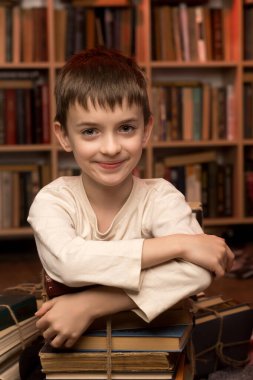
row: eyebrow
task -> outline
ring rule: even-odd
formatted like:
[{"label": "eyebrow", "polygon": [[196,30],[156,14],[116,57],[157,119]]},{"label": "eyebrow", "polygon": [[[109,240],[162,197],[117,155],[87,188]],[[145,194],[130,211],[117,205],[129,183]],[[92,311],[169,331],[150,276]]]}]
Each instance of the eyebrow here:
[{"label": "eyebrow", "polygon": [[[74,125],[78,128],[84,127],[92,127],[101,126],[101,124],[95,122],[89,121],[81,121]],[[137,122],[138,121],[138,117],[134,118],[129,118],[121,120],[116,124],[121,124]]]}]

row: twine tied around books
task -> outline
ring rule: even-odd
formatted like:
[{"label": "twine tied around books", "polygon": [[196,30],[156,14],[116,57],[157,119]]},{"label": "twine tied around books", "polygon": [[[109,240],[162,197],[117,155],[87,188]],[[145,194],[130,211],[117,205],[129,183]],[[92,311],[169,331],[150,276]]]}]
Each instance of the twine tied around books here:
[{"label": "twine tied around books", "polygon": [[17,292],[19,293],[30,294],[34,295],[36,299],[42,299],[44,303],[43,295],[44,297],[44,293],[43,284],[41,283],[22,283],[11,287],[7,287],[4,292],[13,293],[15,294]]},{"label": "twine tied around books", "polygon": [[22,333],[20,325],[15,315],[15,314],[9,305],[5,304],[0,304],[0,306],[5,308],[9,311],[10,315],[12,318],[14,322],[17,327],[18,332],[20,337],[20,341],[22,349],[25,349],[25,343]]},{"label": "twine tied around books", "polygon": [[213,350],[215,350],[217,356],[215,364],[215,370],[217,369],[218,361],[218,357],[223,363],[236,368],[238,368],[247,364],[248,359],[240,360],[234,359],[224,354],[224,348],[236,346],[249,343],[249,340],[244,340],[236,342],[227,343],[223,343],[221,340],[222,336],[224,319],[222,315],[217,311],[207,307],[200,307],[194,304],[193,311],[195,312],[198,310],[203,310],[208,311],[214,314],[218,318],[219,322],[219,328],[217,342],[212,346],[205,349],[201,351],[197,354],[194,353],[194,346],[191,339],[189,352],[194,374],[196,370],[196,360],[205,360],[200,357]]}]

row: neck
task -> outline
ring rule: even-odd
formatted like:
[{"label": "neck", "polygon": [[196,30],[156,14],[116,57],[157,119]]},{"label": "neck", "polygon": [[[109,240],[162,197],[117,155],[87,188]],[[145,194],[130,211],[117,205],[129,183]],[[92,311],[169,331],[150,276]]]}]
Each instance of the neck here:
[{"label": "neck", "polygon": [[132,190],[133,184],[133,179],[132,175],[125,179],[125,181],[118,185],[113,187],[100,185],[99,187],[96,183],[96,187],[90,183],[90,180],[87,180],[83,175],[83,183],[85,191],[90,203],[94,209],[99,209],[97,208],[105,209],[107,208],[113,210],[119,210],[123,205],[129,196]]}]

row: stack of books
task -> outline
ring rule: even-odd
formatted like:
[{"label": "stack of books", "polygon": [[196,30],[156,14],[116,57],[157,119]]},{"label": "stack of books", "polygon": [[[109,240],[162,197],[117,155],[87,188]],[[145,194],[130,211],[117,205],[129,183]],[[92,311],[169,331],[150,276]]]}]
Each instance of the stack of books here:
[{"label": "stack of books", "polygon": [[37,318],[33,315],[37,310],[37,302],[35,296],[30,294],[12,294],[4,293],[0,295],[0,380],[19,380],[19,366],[18,364],[21,351],[36,338],[39,334],[36,324]]},{"label": "stack of books", "polygon": [[110,317],[110,327],[108,332],[108,321],[102,318],[94,322],[92,326],[85,332],[71,349],[55,349],[46,342],[40,352],[40,358],[43,371],[46,375],[46,379],[105,379],[123,379],[127,380],[136,379],[178,379],[178,375],[184,371],[185,348],[192,333],[192,317],[185,302],[181,302],[159,316],[148,324],[132,312],[121,312]]},{"label": "stack of books", "polygon": [[197,378],[203,378],[216,371],[228,367],[236,368],[245,366],[249,361],[250,345],[250,341],[253,330],[253,309],[248,303],[241,303],[233,299],[226,299],[220,295],[208,297],[203,295],[193,301],[191,309],[194,315],[194,327],[192,331],[192,341],[194,349],[195,367],[195,371]]}]

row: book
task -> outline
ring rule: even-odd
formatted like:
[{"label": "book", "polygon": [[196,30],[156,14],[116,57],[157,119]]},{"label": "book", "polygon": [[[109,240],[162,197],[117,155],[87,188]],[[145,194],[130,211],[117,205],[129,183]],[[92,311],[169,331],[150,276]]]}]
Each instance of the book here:
[{"label": "book", "polygon": [[13,312],[18,322],[22,321],[34,315],[37,310],[37,305],[35,296],[30,294],[10,294],[6,293],[6,294],[2,293],[0,296],[0,331],[5,329],[15,324],[15,322],[12,317],[8,309],[9,306]]},{"label": "book", "polygon": [[[187,343],[191,333],[192,328],[192,324],[179,324],[175,325],[169,325],[166,327],[161,327],[133,329],[124,329],[120,330],[116,329],[112,329],[111,340],[111,346],[113,351],[132,351],[130,350],[139,351],[182,351]],[[77,340],[73,347],[76,350],[101,350],[99,351],[107,350],[107,330],[89,330]]]},{"label": "book", "polygon": [[210,306],[219,304],[224,302],[228,300],[224,299],[222,295],[220,295],[206,296],[205,293],[200,293],[202,294],[199,294],[194,297],[192,297],[192,305],[194,310],[194,308],[195,304],[197,308],[207,308]]},{"label": "book", "polygon": [[223,24],[224,26],[223,19],[223,9],[221,8],[214,8],[210,9],[211,22],[212,32],[212,59],[217,60],[223,60],[224,58],[224,37]]},{"label": "book", "polygon": [[6,60],[5,48],[6,44],[6,22],[5,11],[5,7],[1,5],[0,8],[0,63],[4,63]]},{"label": "book", "polygon": [[4,352],[0,353],[0,365],[4,364],[9,360],[15,355],[20,354],[24,346],[27,347],[30,343],[34,341],[39,334],[40,333],[36,332],[28,337],[23,339],[23,345],[20,340],[11,348],[3,351]]},{"label": "book", "polygon": [[54,36],[55,56],[55,60],[58,62],[63,62],[65,61],[66,53],[66,42],[67,20],[67,10],[64,6],[60,8],[55,8],[54,11]]},{"label": "book", "polygon": [[14,325],[0,331],[0,358],[6,353],[13,349],[13,348],[17,346],[22,347],[22,342],[24,342],[31,337],[39,335],[39,331],[36,326],[36,323],[38,319],[35,315],[31,317],[26,319],[20,322],[19,325]]},{"label": "book", "polygon": [[8,88],[10,89],[6,89],[5,93],[4,112],[5,112],[4,119],[6,124],[5,129],[6,134],[5,135],[5,143],[9,145],[15,145],[17,141],[17,132],[16,128],[17,126],[16,117],[17,119],[16,110],[16,92],[14,88]]},{"label": "book", "polygon": [[253,327],[253,309],[238,305],[238,312],[236,312],[234,307],[228,307],[228,311],[226,315],[221,315],[217,314],[214,318],[195,324],[192,333],[192,341],[194,349],[196,368],[196,376],[202,378],[217,370],[226,368],[228,364],[235,363],[237,366],[246,364],[248,356],[249,343]]},{"label": "book", "polygon": [[5,121],[4,102],[5,95],[4,90],[0,88],[0,144],[3,145],[5,141]]},{"label": "book", "polygon": [[212,161],[216,162],[218,155],[217,151],[213,150],[212,150],[207,151],[180,155],[169,156],[164,159],[164,161],[165,165],[170,167],[177,166],[185,165],[202,163],[207,162],[212,162]]},{"label": "book", "polygon": [[[45,343],[39,353],[42,368],[45,373],[56,372],[106,372],[108,356],[106,352],[77,352],[72,349],[54,349],[49,343]],[[131,351],[129,352],[111,352],[111,358],[112,372],[145,372],[143,373],[154,372],[173,371],[176,367],[181,353],[161,352],[139,352]]]},{"label": "book", "polygon": [[20,37],[21,29],[21,14],[20,7],[18,6],[14,6],[12,10],[12,16],[13,20],[12,29],[12,37],[13,35],[12,44],[13,42],[12,49],[12,53],[13,63],[19,63],[21,58],[21,41]]},{"label": "book", "polygon": [[190,53],[190,38],[189,34],[188,17],[187,5],[184,3],[180,3],[179,6],[179,19],[181,36],[182,46],[183,57],[184,61],[189,61],[191,60]]},{"label": "book", "polygon": [[6,369],[1,373],[0,374],[0,380],[20,380],[19,368],[19,364],[18,361],[14,363],[11,366]]},{"label": "book", "polygon": [[21,11],[21,32],[22,30],[21,37],[21,60],[24,62],[32,62],[34,59],[34,53],[33,49],[34,45],[34,26],[33,9],[31,8],[22,8]]},{"label": "book", "polygon": [[[111,378],[113,380],[154,380],[164,379],[168,380],[170,379],[174,379],[174,375],[172,372],[171,374],[167,372],[165,373],[149,373],[151,374],[143,373],[136,373],[132,374],[126,373],[112,373]],[[97,374],[89,373],[69,373],[60,372],[56,373],[51,373],[46,375],[46,379],[57,380],[72,380],[86,379],[90,380],[94,379],[101,380],[107,380],[107,377],[108,378],[106,373],[100,373],[102,374],[96,373]]]},{"label": "book", "polygon": [[242,304],[232,299],[229,299],[222,302],[218,302],[217,304],[213,304],[208,306],[201,306],[199,305],[197,306],[198,310],[196,311],[194,319],[195,319],[195,324],[197,325],[213,319],[217,318],[217,313],[222,317],[233,314],[243,312],[241,311],[249,310],[251,309],[249,305],[245,303]]}]

